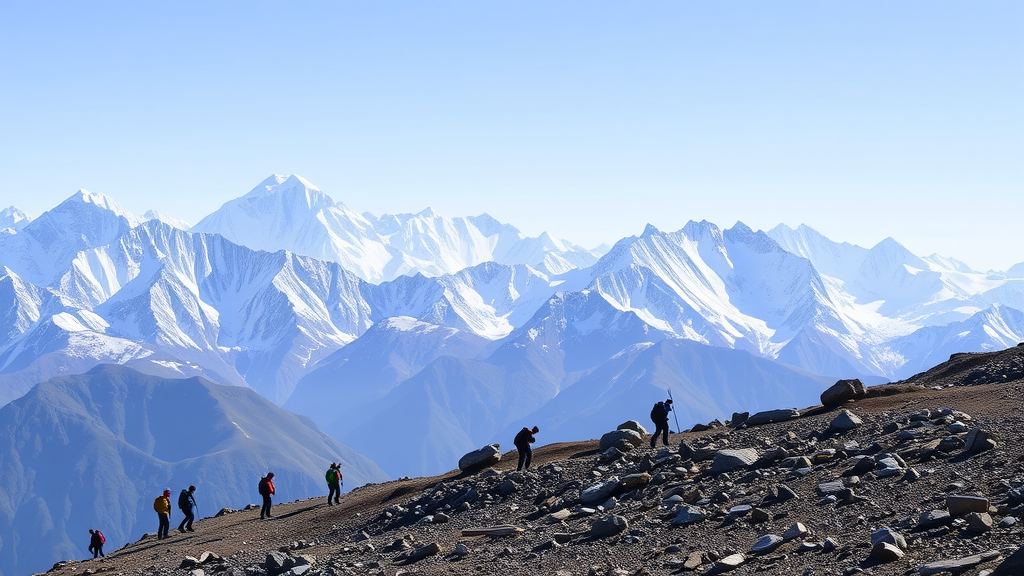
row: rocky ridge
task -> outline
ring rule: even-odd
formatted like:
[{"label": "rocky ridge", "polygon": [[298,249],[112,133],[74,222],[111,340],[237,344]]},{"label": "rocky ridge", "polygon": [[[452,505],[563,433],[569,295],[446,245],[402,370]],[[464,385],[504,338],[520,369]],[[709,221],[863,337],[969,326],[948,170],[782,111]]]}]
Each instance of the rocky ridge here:
[{"label": "rocky ridge", "polygon": [[[1008,371],[1024,349],[1020,347],[972,357],[970,364],[958,356],[934,370],[901,383],[870,388],[837,405],[750,415],[738,414],[725,423],[713,422],[671,437],[671,446],[652,449],[644,427],[630,420],[598,441],[547,445],[534,452],[535,467],[527,473],[513,470],[515,457],[507,453],[493,466],[361,487],[344,496],[341,506],[328,507],[321,498],[278,506],[276,520],[260,522],[252,511],[227,513],[196,523],[197,532],[159,542],[147,537],[97,561],[61,563],[53,574],[108,573],[129,576],[279,575],[548,574],[563,576],[702,574],[1020,574],[1024,510],[1024,428],[1020,415],[1024,380]],[[988,375],[988,383],[967,385],[979,370]]]}]

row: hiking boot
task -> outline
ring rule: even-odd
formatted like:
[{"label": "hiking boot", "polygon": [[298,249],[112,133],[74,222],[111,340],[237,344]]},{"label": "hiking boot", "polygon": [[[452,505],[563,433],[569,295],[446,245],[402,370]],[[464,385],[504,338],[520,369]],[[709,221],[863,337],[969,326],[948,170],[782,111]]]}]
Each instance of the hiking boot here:
[{"label": "hiking boot", "polygon": [[186,530],[189,532],[194,532],[193,528],[189,527]]},{"label": "hiking boot", "polygon": [[184,533],[187,531],[184,528],[180,527],[178,529],[179,532]]}]

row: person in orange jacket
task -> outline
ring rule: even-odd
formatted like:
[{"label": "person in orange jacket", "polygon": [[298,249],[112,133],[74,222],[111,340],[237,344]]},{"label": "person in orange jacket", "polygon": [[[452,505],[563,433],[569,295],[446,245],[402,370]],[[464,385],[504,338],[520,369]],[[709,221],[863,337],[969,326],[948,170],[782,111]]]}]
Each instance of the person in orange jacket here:
[{"label": "person in orange jacket", "polygon": [[170,489],[166,489],[161,496],[157,497],[154,502],[154,510],[158,513],[159,519],[159,524],[157,538],[162,539],[168,537],[169,527],[170,523],[169,516],[171,509],[170,499],[171,493]]}]

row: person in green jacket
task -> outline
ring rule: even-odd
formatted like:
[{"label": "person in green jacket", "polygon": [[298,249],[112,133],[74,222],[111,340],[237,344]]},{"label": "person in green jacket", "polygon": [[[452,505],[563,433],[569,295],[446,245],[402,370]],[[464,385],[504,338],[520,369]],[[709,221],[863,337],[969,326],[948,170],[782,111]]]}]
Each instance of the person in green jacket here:
[{"label": "person in green jacket", "polygon": [[340,464],[336,463],[332,463],[325,475],[325,478],[329,488],[328,505],[336,504],[339,503],[342,481],[342,474],[340,470]]}]

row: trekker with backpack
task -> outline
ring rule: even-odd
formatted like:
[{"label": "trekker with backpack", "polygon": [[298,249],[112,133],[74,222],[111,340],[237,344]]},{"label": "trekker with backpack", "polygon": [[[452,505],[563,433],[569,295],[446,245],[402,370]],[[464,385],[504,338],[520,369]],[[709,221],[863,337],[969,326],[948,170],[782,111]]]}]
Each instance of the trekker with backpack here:
[{"label": "trekker with backpack", "polygon": [[197,506],[194,498],[195,486],[189,486],[188,489],[183,489],[179,495],[178,502],[178,506],[184,515],[184,519],[181,522],[178,527],[179,532],[185,533],[186,531],[193,532],[192,524],[195,517],[192,509]]},{"label": "trekker with backpack", "polygon": [[275,494],[276,492],[272,479],[274,478],[274,474],[270,471],[266,476],[262,477],[258,485],[258,489],[263,501],[260,519],[272,518],[271,511],[271,496]]},{"label": "trekker with backpack", "polygon": [[103,557],[104,555],[102,548],[105,543],[105,538],[101,531],[92,529],[89,530],[90,536],[90,545],[88,550],[94,554],[93,558],[99,557]]},{"label": "trekker with backpack", "polygon": [[517,470],[528,470],[532,460],[532,448],[531,444],[535,442],[535,434],[539,432],[539,428],[535,426],[531,429],[525,427],[514,437],[514,444],[519,455]]},{"label": "trekker with backpack", "polygon": [[154,510],[158,513],[159,519],[159,524],[157,536],[160,539],[167,538],[169,530],[169,517],[171,509],[170,500],[171,492],[169,488],[164,491],[162,495],[157,497],[154,502]]},{"label": "trekker with backpack", "polygon": [[669,446],[669,441],[668,437],[669,431],[668,416],[672,409],[673,399],[657,402],[652,409],[650,416],[656,427],[652,435],[650,444],[653,449],[656,445],[659,433],[662,435],[664,445]]},{"label": "trekker with backpack", "polygon": [[341,472],[339,463],[332,463],[325,475],[326,480],[329,488],[328,505],[332,505],[332,497],[333,499],[333,504],[338,504],[340,499],[341,487],[343,484],[343,477]]}]

